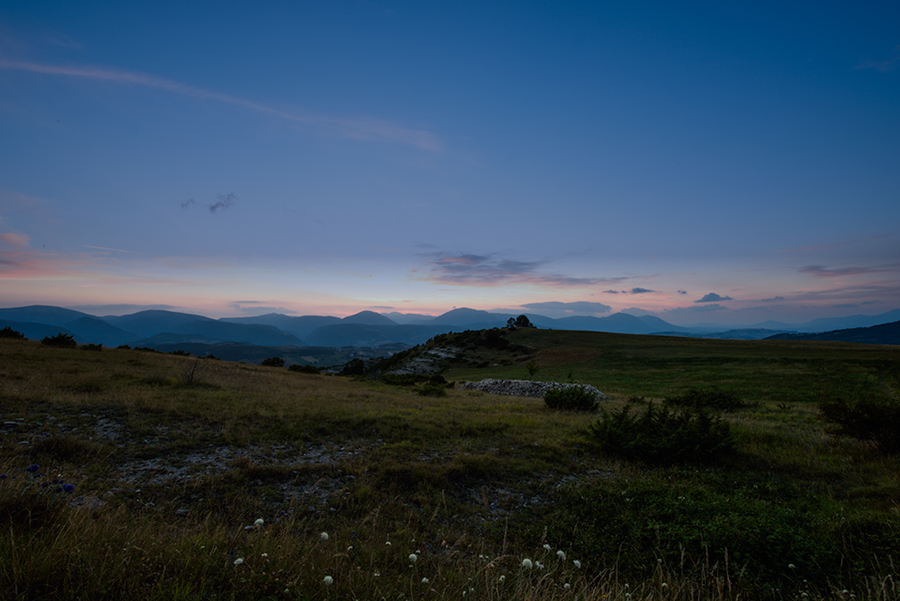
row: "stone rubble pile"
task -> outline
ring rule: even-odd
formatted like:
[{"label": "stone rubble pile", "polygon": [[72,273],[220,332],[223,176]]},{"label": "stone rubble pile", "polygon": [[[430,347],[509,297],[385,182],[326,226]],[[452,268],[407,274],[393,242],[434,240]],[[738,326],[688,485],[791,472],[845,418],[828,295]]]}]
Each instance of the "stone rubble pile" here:
[{"label": "stone rubble pile", "polygon": [[524,397],[541,398],[547,390],[554,388],[567,388],[575,386],[581,386],[596,394],[599,401],[608,398],[594,386],[566,383],[526,381],[520,380],[485,379],[479,382],[466,382],[460,386],[460,390],[476,390],[492,394]]}]

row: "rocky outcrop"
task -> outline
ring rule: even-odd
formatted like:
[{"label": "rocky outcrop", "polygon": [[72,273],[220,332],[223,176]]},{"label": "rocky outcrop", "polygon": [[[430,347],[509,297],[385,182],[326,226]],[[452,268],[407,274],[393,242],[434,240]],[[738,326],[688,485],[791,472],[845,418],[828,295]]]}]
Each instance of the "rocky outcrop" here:
[{"label": "rocky outcrop", "polygon": [[596,388],[592,386],[567,383],[515,380],[485,379],[479,382],[466,382],[460,386],[460,390],[476,390],[492,394],[536,398],[542,398],[547,390],[555,388],[567,388],[575,386],[581,386],[595,393],[599,400],[606,400],[606,396]]}]

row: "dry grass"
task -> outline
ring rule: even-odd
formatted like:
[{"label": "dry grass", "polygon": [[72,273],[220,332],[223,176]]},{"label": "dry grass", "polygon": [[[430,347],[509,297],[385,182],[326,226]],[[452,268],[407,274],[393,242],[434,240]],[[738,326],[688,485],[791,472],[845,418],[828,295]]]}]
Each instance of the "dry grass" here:
[{"label": "dry grass", "polygon": [[[743,487],[752,481],[739,469],[655,471],[596,454],[583,436],[592,415],[549,412],[540,399],[509,398],[450,389],[444,398],[423,397],[403,387],[202,359],[123,350],[95,353],[47,348],[30,342],[0,341],[0,410],[4,422],[17,422],[0,436],[0,471],[15,476],[0,481],[0,593],[10,598],[71,599],[586,599],[739,599],[752,593],[759,598],[850,598],[840,590],[852,584],[856,599],[896,599],[890,556],[863,564],[852,582],[840,574],[803,582],[806,576],[784,577],[775,589],[747,587],[745,563],[717,554],[647,555],[643,568],[625,564],[623,549],[586,540],[587,522],[567,522],[561,500],[639,481],[654,491],[678,486]],[[818,488],[826,511],[854,519],[868,514],[888,528],[897,528],[897,459],[878,457],[857,444],[833,440],[823,432],[810,403],[766,403],[727,416],[738,431],[746,470]],[[72,496],[39,486],[54,477],[76,486]],[[40,479],[23,471],[31,463],[42,465]],[[525,557],[545,567],[521,567]]]}]

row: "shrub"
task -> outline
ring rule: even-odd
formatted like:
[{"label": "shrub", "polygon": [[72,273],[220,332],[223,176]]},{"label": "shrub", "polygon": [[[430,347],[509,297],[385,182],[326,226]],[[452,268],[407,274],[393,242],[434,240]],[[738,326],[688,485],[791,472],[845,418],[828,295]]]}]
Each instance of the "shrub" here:
[{"label": "shrub", "polygon": [[427,382],[420,390],[419,388],[418,394],[422,396],[441,397],[446,396],[446,389],[445,385],[437,384],[431,382]]},{"label": "shrub", "polygon": [[738,397],[737,393],[730,391],[725,391],[714,388],[713,390],[702,390],[695,388],[691,388],[685,393],[679,396],[665,397],[664,403],[668,405],[673,405],[698,409],[717,409],[726,411],[739,409],[747,407],[747,404]]},{"label": "shrub", "polygon": [[59,333],[55,336],[47,336],[41,339],[41,344],[44,345],[59,348],[76,348],[77,344],[74,339],[74,335],[70,334]]},{"label": "shrub", "polygon": [[527,362],[525,366],[529,374],[529,376],[533,377],[537,374],[540,369],[535,360],[531,358],[531,360]]},{"label": "shrub", "polygon": [[366,364],[361,358],[354,358],[345,364],[340,371],[340,375],[348,376],[351,375],[364,375],[366,372]]},{"label": "shrub", "polygon": [[389,385],[400,386],[412,386],[427,379],[425,376],[418,374],[383,374],[381,377],[382,381]]},{"label": "shrub", "polygon": [[556,410],[579,411],[587,411],[591,412],[596,411],[599,405],[599,400],[597,394],[586,386],[577,385],[575,386],[569,386],[552,388],[546,391],[543,398],[548,408]]},{"label": "shrub", "polygon": [[102,351],[102,343],[98,344],[88,343],[89,344],[84,344],[79,347],[81,350],[92,351]]},{"label": "shrub", "polygon": [[190,356],[191,353],[180,349],[176,350],[174,350],[170,352],[170,354],[178,356],[186,356],[184,357]]},{"label": "shrub", "polygon": [[900,454],[900,404],[893,402],[879,401],[869,398],[864,398],[851,405],[842,399],[819,403],[820,420],[837,425],[830,433],[873,443],[876,448],[887,454]]},{"label": "shrub", "polygon": [[8,326],[0,330],[0,338],[19,339],[24,339],[25,337],[23,333],[17,331],[12,329],[12,328]]},{"label": "shrub", "polygon": [[320,369],[313,365],[307,365],[293,364],[287,368],[290,371],[302,373],[313,374],[317,374],[322,373]]},{"label": "shrub", "polygon": [[723,455],[733,453],[737,447],[730,431],[730,425],[719,418],[711,417],[704,409],[688,409],[678,412],[665,407],[657,407],[651,402],[642,414],[631,414],[631,407],[626,406],[610,413],[602,410],[601,418],[589,428],[589,432],[602,450],[628,459],[637,460],[652,464],[699,463],[709,462]]},{"label": "shrub", "polygon": [[285,363],[283,359],[279,357],[271,357],[263,360],[261,363],[262,366],[279,367],[284,367]]}]

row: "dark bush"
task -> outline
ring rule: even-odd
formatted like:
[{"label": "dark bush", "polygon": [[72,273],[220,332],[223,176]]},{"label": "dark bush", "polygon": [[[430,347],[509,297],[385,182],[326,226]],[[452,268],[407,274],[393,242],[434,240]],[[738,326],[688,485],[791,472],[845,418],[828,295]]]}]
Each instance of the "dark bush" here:
[{"label": "dark bush", "polygon": [[278,357],[271,357],[263,360],[261,363],[262,366],[277,367],[284,367],[285,362],[282,358]]},{"label": "dark bush", "polygon": [[585,386],[577,385],[575,386],[569,386],[552,388],[546,391],[543,398],[548,408],[556,410],[577,411],[586,411],[591,412],[596,411],[599,405],[599,400],[597,394]]},{"label": "dark bush", "polygon": [[695,388],[691,388],[685,393],[679,396],[665,397],[664,402],[667,405],[674,405],[684,407],[691,407],[697,409],[717,409],[726,411],[739,409],[747,407],[747,404],[741,400],[735,392],[731,391],[725,391],[714,388],[713,390],[702,390]]},{"label": "dark bush", "polygon": [[449,384],[442,374],[433,374],[428,377],[428,382],[434,385],[441,386],[445,386],[445,387]]},{"label": "dark bush", "polygon": [[734,452],[736,445],[730,431],[730,425],[719,418],[711,417],[704,409],[688,409],[676,411],[666,407],[657,407],[650,403],[642,414],[631,414],[631,407],[626,406],[610,413],[602,409],[601,418],[588,428],[593,440],[598,443],[602,451],[618,455],[626,459],[637,460],[652,464],[663,465],[681,463],[705,463]]},{"label": "dark bush", "polygon": [[426,380],[426,376],[418,374],[383,374],[381,377],[382,381],[389,385],[398,386],[412,386],[417,384]]},{"label": "dark bush", "polygon": [[22,333],[12,329],[12,328],[8,326],[0,330],[0,338],[19,339],[23,339],[26,337]]},{"label": "dark bush", "polygon": [[102,343],[98,344],[88,343],[89,344],[84,344],[80,346],[80,350],[93,351],[102,351]]},{"label": "dark bush", "polygon": [[347,375],[364,375],[366,372],[366,364],[361,358],[355,358],[343,365],[339,375],[349,376]]},{"label": "dark bush", "polygon": [[55,336],[47,336],[41,339],[41,344],[44,345],[59,348],[76,348],[77,344],[72,334],[59,333]]},{"label": "dark bush", "polygon": [[174,350],[170,352],[170,354],[178,356],[186,356],[184,357],[190,356],[191,353],[180,349],[176,350]]},{"label": "dark bush", "polygon": [[831,433],[873,443],[876,448],[887,454],[900,454],[900,403],[875,400],[870,398],[864,398],[851,405],[843,399],[818,403],[821,420],[838,426],[829,432]]},{"label": "dark bush", "polygon": [[418,394],[422,396],[439,397],[446,396],[446,386],[429,382],[423,385],[423,387],[418,390]]},{"label": "dark bush", "polygon": [[320,369],[313,365],[307,365],[293,364],[287,368],[289,371],[302,373],[313,374],[317,374],[322,373]]}]

